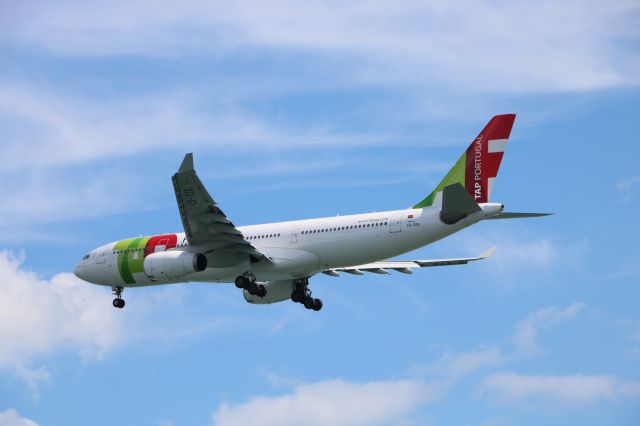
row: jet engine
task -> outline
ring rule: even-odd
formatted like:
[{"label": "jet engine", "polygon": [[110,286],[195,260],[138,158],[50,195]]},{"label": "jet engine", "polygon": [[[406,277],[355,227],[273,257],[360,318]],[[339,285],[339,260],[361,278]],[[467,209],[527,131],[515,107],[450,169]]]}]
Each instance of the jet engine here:
[{"label": "jet engine", "polygon": [[243,290],[244,297],[247,302],[255,304],[270,304],[290,299],[294,288],[294,280],[280,280],[278,281],[273,281],[261,282],[266,288],[267,292],[264,298],[263,298],[249,294],[247,290]]},{"label": "jet engine", "polygon": [[200,253],[194,253],[176,250],[159,252],[148,255],[144,260],[143,267],[145,275],[152,281],[168,281],[180,278],[193,273],[204,271],[207,266],[207,260],[206,256]]}]

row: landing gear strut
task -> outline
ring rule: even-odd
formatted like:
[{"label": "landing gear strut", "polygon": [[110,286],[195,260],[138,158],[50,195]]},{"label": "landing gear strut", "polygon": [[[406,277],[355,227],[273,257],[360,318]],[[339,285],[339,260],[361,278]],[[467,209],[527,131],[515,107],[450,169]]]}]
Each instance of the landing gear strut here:
[{"label": "landing gear strut", "polygon": [[251,274],[247,274],[236,277],[235,282],[236,287],[239,288],[245,289],[250,295],[257,296],[261,298],[265,297],[267,293],[266,287],[262,284],[256,283],[256,277]]},{"label": "landing gear strut", "polygon": [[311,309],[315,311],[320,311],[323,306],[322,300],[312,297],[312,293],[308,286],[308,278],[303,278],[295,281],[294,285],[294,289],[291,295],[291,300],[296,303],[300,303],[304,305],[306,309]]},{"label": "landing gear strut", "polygon": [[113,294],[117,297],[113,300],[113,306],[116,308],[122,308],[125,306],[125,302],[122,298],[123,287],[117,286],[112,286],[112,290]]}]

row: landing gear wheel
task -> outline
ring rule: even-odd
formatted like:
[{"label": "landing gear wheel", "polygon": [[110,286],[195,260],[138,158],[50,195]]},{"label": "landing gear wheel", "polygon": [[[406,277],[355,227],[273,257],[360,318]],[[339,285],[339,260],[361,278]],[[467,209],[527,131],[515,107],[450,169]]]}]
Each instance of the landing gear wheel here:
[{"label": "landing gear wheel", "polygon": [[261,284],[260,284],[258,285],[257,286],[257,291],[256,295],[261,298],[263,298],[266,296],[267,292],[267,290],[265,286]]},{"label": "landing gear wheel", "polygon": [[112,289],[113,294],[116,296],[112,303],[114,307],[121,309],[125,306],[125,302],[122,298],[123,287],[117,286],[113,286]]},{"label": "landing gear wheel", "polygon": [[304,301],[304,305],[306,309],[313,309],[314,305],[314,299],[310,297],[307,297]]},{"label": "landing gear wheel", "polygon": [[299,280],[294,281],[294,285],[293,290],[291,294],[291,300],[295,303],[300,303],[304,305],[306,309],[317,311],[320,311],[324,305],[320,299],[316,299],[312,297],[312,293],[308,287],[309,282],[308,278],[298,279]]},{"label": "landing gear wheel", "polygon": [[322,301],[319,299],[314,299],[314,301],[312,309],[317,312],[318,311],[319,311],[322,309],[323,305]]},{"label": "landing gear wheel", "polygon": [[250,286],[256,282],[256,277],[251,274],[247,274],[245,275],[241,275],[236,277],[234,281],[235,284],[237,288],[247,289],[249,291]]},{"label": "landing gear wheel", "polygon": [[239,276],[235,278],[235,286],[238,288],[245,288],[245,277],[243,276]]},{"label": "landing gear wheel", "polygon": [[301,291],[297,289],[293,291],[291,295],[291,300],[296,303],[302,303],[302,302],[304,298],[304,293]]},{"label": "landing gear wheel", "polygon": [[249,284],[247,288],[246,288],[249,293],[249,294],[254,296],[258,295],[259,289],[258,285],[256,283],[252,283],[250,284]]}]

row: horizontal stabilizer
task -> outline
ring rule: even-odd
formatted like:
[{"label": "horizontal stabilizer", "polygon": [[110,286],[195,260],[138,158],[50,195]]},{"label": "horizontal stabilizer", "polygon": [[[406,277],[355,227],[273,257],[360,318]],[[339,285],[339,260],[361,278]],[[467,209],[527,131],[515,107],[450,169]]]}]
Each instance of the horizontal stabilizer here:
[{"label": "horizontal stabilizer", "polygon": [[501,212],[497,214],[486,218],[487,219],[501,219],[524,218],[541,217],[551,215],[554,213],[530,213],[508,212]]}]

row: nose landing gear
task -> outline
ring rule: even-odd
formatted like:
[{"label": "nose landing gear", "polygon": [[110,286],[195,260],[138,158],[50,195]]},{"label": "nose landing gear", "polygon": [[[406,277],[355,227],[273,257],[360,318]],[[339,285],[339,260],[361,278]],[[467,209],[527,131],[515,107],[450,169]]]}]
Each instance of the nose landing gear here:
[{"label": "nose landing gear", "polygon": [[123,287],[117,286],[112,286],[112,290],[113,294],[117,297],[113,300],[113,306],[116,308],[122,309],[125,305],[125,301],[123,300],[121,296],[123,291]]},{"label": "nose landing gear", "polygon": [[296,280],[295,284],[294,289],[291,295],[291,300],[296,303],[300,303],[304,305],[306,309],[311,309],[315,311],[320,311],[323,306],[322,300],[312,297],[312,293],[308,286],[308,278],[304,278]]}]

